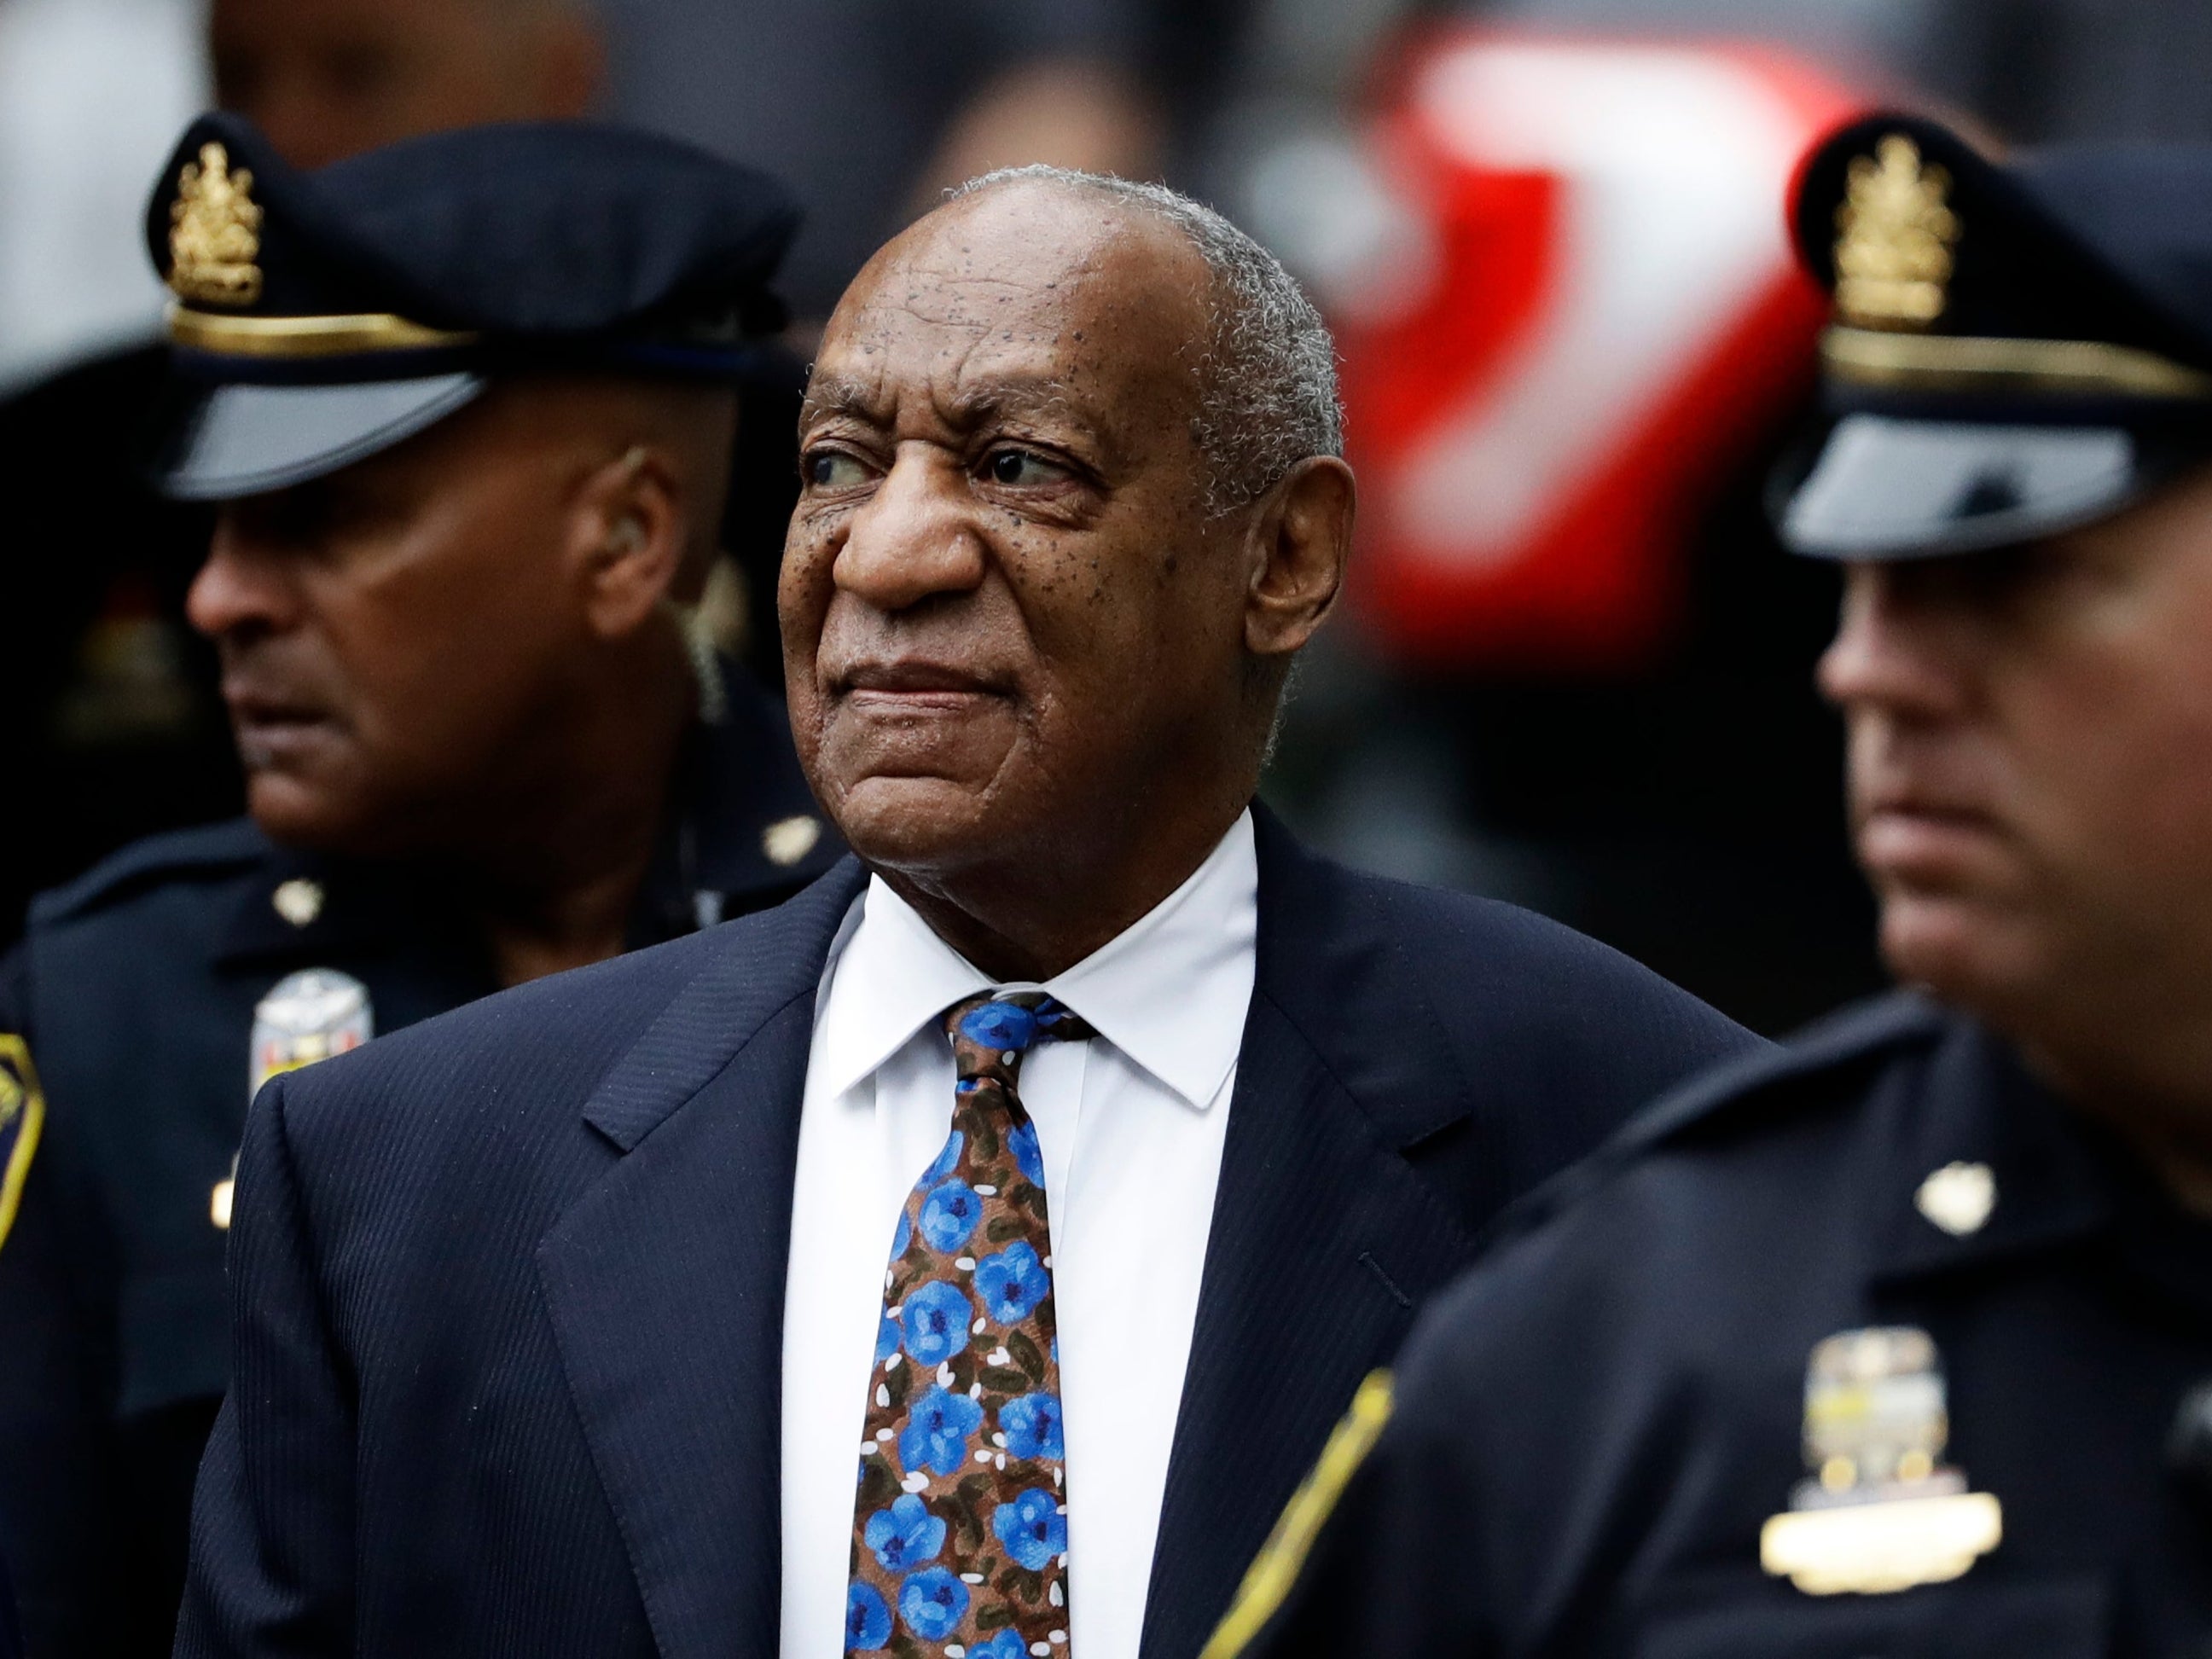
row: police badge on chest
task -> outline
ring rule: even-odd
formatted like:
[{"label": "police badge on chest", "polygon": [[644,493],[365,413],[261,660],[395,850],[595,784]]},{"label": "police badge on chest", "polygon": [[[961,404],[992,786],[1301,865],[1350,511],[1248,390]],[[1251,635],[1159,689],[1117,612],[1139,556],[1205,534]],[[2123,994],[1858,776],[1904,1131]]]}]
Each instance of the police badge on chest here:
[{"label": "police badge on chest", "polygon": [[1885,1594],[1959,1577],[2002,1540],[2001,1506],[1992,1495],[1969,1491],[1963,1474],[1941,1462],[1949,1431],[1946,1389],[1935,1343],[1926,1332],[1909,1326],[1841,1332],[1815,1346],[1808,1364],[1805,1393],[1804,1452],[1811,1474],[1791,1493],[1790,1510],[1767,1521],[1761,1537],[1761,1565],[1810,1595]]},{"label": "police badge on chest", "polygon": [[[249,1045],[249,1102],[270,1079],[362,1046],[374,1036],[374,1012],[367,988],[358,979],[334,969],[311,969],[290,974],[270,989],[257,1005]],[[216,1228],[227,1230],[230,1224],[237,1164],[234,1155],[230,1175],[216,1184],[210,1194],[210,1218]]]}]

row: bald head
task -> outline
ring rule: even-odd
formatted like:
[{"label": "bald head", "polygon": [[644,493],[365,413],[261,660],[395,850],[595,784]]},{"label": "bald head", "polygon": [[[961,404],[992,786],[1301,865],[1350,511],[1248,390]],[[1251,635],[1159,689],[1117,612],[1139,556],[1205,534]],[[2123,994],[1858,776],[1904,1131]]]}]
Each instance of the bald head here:
[{"label": "bald head", "polygon": [[[1125,927],[1195,867],[1252,796],[1286,667],[1334,602],[1349,542],[1352,487],[1334,447],[1333,387],[1324,434],[1255,447],[1231,415],[1277,401],[1236,388],[1226,349],[1250,320],[1188,222],[1154,198],[1071,175],[1028,173],[995,178],[931,214],[881,251],[848,291],[826,330],[801,422],[803,489],[787,544],[781,601],[793,728],[817,794],[861,854],[886,871],[976,963],[1019,977]],[[1042,880],[1052,891],[1030,915],[981,919]],[[961,915],[994,936],[963,933]]]},{"label": "bald head", "polygon": [[218,103],[253,120],[294,165],[312,167],[422,133],[499,121],[576,118],[590,112],[603,77],[604,48],[595,22],[581,0],[211,0],[210,38]]}]

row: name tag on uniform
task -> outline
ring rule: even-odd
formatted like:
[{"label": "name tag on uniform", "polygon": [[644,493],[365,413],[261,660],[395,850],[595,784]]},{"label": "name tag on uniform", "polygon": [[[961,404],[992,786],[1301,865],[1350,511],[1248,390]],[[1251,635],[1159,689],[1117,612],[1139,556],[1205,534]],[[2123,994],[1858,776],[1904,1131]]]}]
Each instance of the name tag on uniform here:
[{"label": "name tag on uniform", "polygon": [[1913,1327],[1887,1327],[1844,1332],[1825,1340],[1813,1350],[1806,1380],[1803,1446],[1810,1476],[1792,1490],[1790,1510],[1769,1518],[1761,1531],[1760,1553],[1763,1569],[1812,1595],[1890,1593],[1960,1577],[2002,1539],[2001,1505],[1993,1495],[1969,1491],[1964,1474],[1941,1462],[1948,1432],[1947,1389],[1932,1337]]}]

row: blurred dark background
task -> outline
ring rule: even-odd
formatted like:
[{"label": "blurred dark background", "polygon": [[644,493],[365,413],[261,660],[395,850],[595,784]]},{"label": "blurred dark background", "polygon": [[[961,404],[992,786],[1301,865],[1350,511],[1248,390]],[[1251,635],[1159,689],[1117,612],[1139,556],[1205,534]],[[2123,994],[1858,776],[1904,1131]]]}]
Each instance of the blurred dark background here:
[{"label": "blurred dark background", "polygon": [[750,398],[714,617],[724,637],[773,682],[772,576],[793,485],[789,431],[807,352],[843,283],[878,242],[965,175],[1037,160],[1167,179],[1229,212],[1298,271],[1340,328],[1366,541],[1350,613],[1301,673],[1267,793],[1307,835],[1353,863],[1526,902],[1598,934],[1763,1029],[1778,1032],[1876,982],[1869,912],[1844,848],[1838,731],[1809,682],[1834,611],[1833,574],[1787,560],[1764,529],[1763,478],[1802,428],[1817,315],[1783,245],[1780,193],[1794,157],[1824,125],[1875,101],[1936,106],[1976,119],[1994,142],[2212,136],[2212,9],[2198,0],[1505,0],[1466,7],[1348,0],[0,0],[0,773],[10,803],[0,860],[0,938],[13,936],[26,899],[140,834],[234,813],[240,797],[209,656],[180,619],[206,525],[140,488],[141,433],[161,395],[160,293],[143,253],[142,204],[178,130],[210,101],[245,109],[302,166],[465,120],[596,113],[670,131],[785,176],[811,207],[787,284],[799,320]]}]

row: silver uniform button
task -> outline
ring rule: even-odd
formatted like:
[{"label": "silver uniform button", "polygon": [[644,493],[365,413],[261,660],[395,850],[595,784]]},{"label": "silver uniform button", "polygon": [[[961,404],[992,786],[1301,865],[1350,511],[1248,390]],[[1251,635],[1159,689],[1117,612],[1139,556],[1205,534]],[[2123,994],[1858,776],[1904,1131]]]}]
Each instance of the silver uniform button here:
[{"label": "silver uniform button", "polygon": [[1954,1237],[1964,1237],[1978,1231],[1988,1222],[1997,1197],[1993,1172],[1986,1163],[1953,1162],[1929,1175],[1915,1193],[1915,1206],[1929,1223]]},{"label": "silver uniform button", "polygon": [[768,859],[778,866],[789,866],[804,859],[818,844],[823,829],[818,817],[804,814],[781,819],[767,826],[762,833],[762,848]]},{"label": "silver uniform button", "polygon": [[304,878],[294,878],[283,882],[272,892],[270,902],[277,915],[295,927],[304,928],[317,920],[324,908],[325,893],[320,883]]}]

